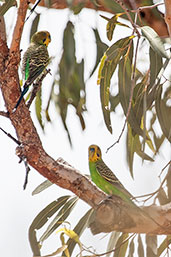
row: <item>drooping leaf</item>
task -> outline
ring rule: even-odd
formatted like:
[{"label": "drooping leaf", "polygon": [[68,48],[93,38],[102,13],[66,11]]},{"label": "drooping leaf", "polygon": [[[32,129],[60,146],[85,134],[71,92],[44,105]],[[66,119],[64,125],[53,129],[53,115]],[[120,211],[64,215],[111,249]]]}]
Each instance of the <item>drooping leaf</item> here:
[{"label": "drooping leaf", "polygon": [[147,235],[145,236],[146,242],[146,256],[149,257],[157,257],[157,236],[155,235],[151,236],[153,235]]},{"label": "drooping leaf", "polygon": [[116,250],[115,249],[114,253],[113,257],[125,257],[125,256],[127,249],[129,241],[130,240],[125,240],[128,238],[129,234],[127,233],[122,233],[122,234],[119,238],[116,244],[116,248],[115,246]]},{"label": "drooping leaf", "polygon": [[44,130],[44,125],[42,121],[42,112],[41,114],[42,108],[42,102],[41,89],[37,92],[36,96],[35,103],[36,116],[42,129]]},{"label": "drooping leaf", "polygon": [[167,117],[171,117],[171,107],[167,105],[167,98],[161,98],[162,94],[162,86],[159,86],[157,92],[157,94],[155,104],[157,116],[162,130],[166,138],[171,142],[171,119]]},{"label": "drooping leaf", "polygon": [[140,257],[144,257],[144,249],[141,237],[140,233],[138,236],[138,256]]},{"label": "drooping leaf", "polygon": [[96,69],[104,53],[108,47],[107,44],[103,43],[100,37],[99,33],[97,29],[93,29],[94,35],[95,35],[96,43],[96,62],[94,67],[90,75],[90,77],[92,76]]},{"label": "drooping leaf", "polygon": [[[62,245],[63,246],[68,245],[65,243],[64,232],[60,234],[60,238]],[[69,251],[68,250],[68,246],[64,251],[66,257],[70,257]]]},{"label": "drooping leaf", "polygon": [[45,240],[60,226],[66,219],[68,217],[75,206],[78,200],[78,197],[73,197],[67,201],[60,210],[52,221],[51,221],[46,230],[40,238],[40,242],[42,243]]},{"label": "drooping leaf", "polygon": [[54,184],[50,181],[48,180],[46,180],[43,182],[33,190],[32,195],[34,195],[38,194],[48,188],[52,185]]},{"label": "drooping leaf", "polygon": [[134,238],[133,238],[130,243],[129,246],[129,252],[128,257],[133,257],[134,255],[135,247],[134,242]]},{"label": "drooping leaf", "polygon": [[132,37],[127,37],[120,40],[119,40],[106,50],[103,57],[99,68],[98,81],[100,84],[100,95],[102,108],[104,119],[106,125],[108,130],[112,133],[112,130],[110,116],[109,100],[110,94],[110,86],[111,78],[120,60],[121,56],[123,56],[127,51],[130,43],[133,37],[131,36]]},{"label": "drooping leaf", "polygon": [[[85,7],[85,3],[83,2],[78,2],[76,5],[75,2],[72,6],[72,4],[69,5],[70,10],[72,10],[75,15],[79,14],[84,7]],[[69,2],[71,3],[71,1]]]},{"label": "drooping leaf", "polygon": [[128,56],[124,56],[120,62],[119,67],[119,90],[120,100],[125,116],[128,115],[128,121],[135,133],[142,136],[142,138],[144,134],[143,131],[140,126],[141,124],[141,117],[139,117],[136,115],[137,111],[137,108],[133,108],[134,106],[132,101],[131,107],[129,110],[129,116],[128,113],[128,109],[130,101],[131,92],[133,85],[134,87],[132,80],[132,54]]},{"label": "drooping leaf", "polygon": [[143,33],[144,37],[146,37],[154,51],[156,51],[160,56],[168,59],[170,58],[169,54],[165,51],[164,45],[161,39],[158,35],[151,27],[147,26],[142,26],[144,27],[141,27],[142,35]]},{"label": "drooping leaf", "polygon": [[166,237],[162,242],[158,248],[157,251],[157,257],[160,257],[162,253],[166,250],[167,250],[167,249],[171,243],[171,235],[170,235],[166,236]]},{"label": "drooping leaf", "polygon": [[40,256],[40,246],[36,236],[36,231],[40,229],[48,220],[59,208],[66,203],[66,201],[71,197],[69,196],[63,196],[54,201],[47,206],[36,216],[31,225],[29,229],[29,240],[32,251],[35,256]]},{"label": "drooping leaf", "polygon": [[135,152],[134,147],[134,136],[132,134],[132,130],[129,124],[128,123],[127,132],[127,138],[126,145],[127,157],[127,161],[132,178],[133,176],[133,161]]},{"label": "drooping leaf", "polygon": [[39,22],[40,18],[40,14],[36,14],[36,16],[33,21],[32,24],[30,32],[30,41],[32,36],[35,32],[37,32]]},{"label": "drooping leaf", "polygon": [[110,99],[109,97],[110,103],[111,105],[110,110],[115,112],[115,108],[117,107],[120,102],[119,94],[118,94],[114,96],[112,95],[110,95]]},{"label": "drooping leaf", "polygon": [[14,0],[6,0],[5,3],[2,4],[2,6],[0,6],[0,16],[2,16],[7,12],[10,7],[14,6],[15,2]]},{"label": "drooping leaf", "polygon": [[[115,231],[114,230],[111,234],[110,239],[109,239],[106,252],[108,252],[114,249],[115,247],[120,234],[122,233]],[[110,253],[105,256],[108,257],[112,254]]]},{"label": "drooping leaf", "polygon": [[166,181],[167,188],[168,194],[168,199],[170,203],[171,201],[171,163],[168,168],[168,175]]},{"label": "drooping leaf", "polygon": [[164,205],[170,202],[166,194],[166,193],[163,188],[161,188],[158,193],[157,195],[157,199],[159,200],[160,205]]},{"label": "drooping leaf", "polygon": [[[73,230],[78,236],[80,238],[82,234],[87,227],[89,223],[89,218],[94,210],[92,209],[90,209],[87,213],[86,211],[86,215],[85,213],[83,217],[82,217],[74,228]],[[68,252],[69,250],[70,255],[72,255],[72,253],[76,244],[76,241],[74,241],[71,239],[70,238],[67,242],[68,248]]]},{"label": "drooping leaf", "polygon": [[127,150],[127,160],[129,167],[132,178],[133,176],[133,163],[134,153],[137,153],[143,160],[154,161],[153,159],[142,150],[142,145],[139,138],[139,135],[134,133],[130,125],[128,124],[127,141],[127,146],[126,144]]},{"label": "drooping leaf", "polygon": [[118,13],[116,14],[110,18],[104,17],[106,16],[100,15],[100,16],[108,21],[107,25],[106,26],[107,36],[108,40],[112,41],[110,40],[112,40],[114,31],[117,24],[122,26],[129,27],[129,26],[120,22],[118,22],[118,18],[124,14],[125,13]]},{"label": "drooping leaf", "polygon": [[149,55],[150,59],[150,84],[149,89],[153,87],[155,83],[157,77],[160,71],[163,66],[162,57],[155,51],[150,47]]},{"label": "drooping leaf", "polygon": [[60,113],[61,118],[65,129],[68,135],[69,140],[71,144],[70,134],[68,129],[66,120],[68,108],[70,104],[74,107],[79,118],[82,129],[86,128],[85,127],[85,123],[84,121],[83,112],[86,110],[85,105],[86,94],[85,90],[84,75],[84,59],[79,63],[76,62],[75,49],[74,31],[74,27],[72,23],[68,22],[64,32],[63,45],[63,52],[59,66],[59,74],[60,78],[58,83],[59,85],[59,93],[55,99],[55,104]]}]

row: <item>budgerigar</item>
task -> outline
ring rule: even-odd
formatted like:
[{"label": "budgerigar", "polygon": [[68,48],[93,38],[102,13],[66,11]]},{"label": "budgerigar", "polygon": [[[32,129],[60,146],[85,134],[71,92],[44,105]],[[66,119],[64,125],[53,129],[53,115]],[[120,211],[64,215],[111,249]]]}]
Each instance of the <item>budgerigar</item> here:
[{"label": "budgerigar", "polygon": [[20,103],[23,97],[26,93],[28,91],[29,87],[38,77],[44,70],[48,64],[49,62],[49,56],[47,48],[49,43],[51,42],[51,37],[49,32],[47,31],[41,31],[34,33],[31,39],[31,43],[26,51],[23,56],[22,65],[22,73],[25,80],[25,81],[21,95],[14,109],[14,111],[16,110]]},{"label": "budgerigar", "polygon": [[96,145],[90,145],[88,150],[89,152],[89,164],[90,174],[93,182],[103,191],[108,194],[112,195],[116,195],[122,198],[124,201],[133,203],[131,199],[132,195],[126,190],[122,184],[114,174],[108,167],[104,162],[102,159],[102,155],[100,147]]}]

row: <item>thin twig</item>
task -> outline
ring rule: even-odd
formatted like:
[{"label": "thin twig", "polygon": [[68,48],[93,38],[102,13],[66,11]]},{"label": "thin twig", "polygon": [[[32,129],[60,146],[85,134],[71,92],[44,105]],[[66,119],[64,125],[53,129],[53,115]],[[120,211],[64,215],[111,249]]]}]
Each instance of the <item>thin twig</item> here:
[{"label": "thin twig", "polygon": [[20,145],[21,145],[21,142],[19,141],[15,138],[9,133],[8,133],[3,129],[0,127],[0,130],[4,133],[17,144]]},{"label": "thin twig", "polygon": [[25,179],[23,187],[24,191],[25,190],[28,182],[28,176],[30,171],[30,167],[28,166],[27,159],[26,157],[23,157],[22,160],[24,163],[26,171]]},{"label": "thin twig", "polygon": [[[158,189],[155,191],[151,193],[146,194],[139,196],[134,197],[133,199],[136,198],[134,199],[138,198],[141,198],[149,196],[148,198],[143,201],[146,202],[147,201],[151,198],[161,190],[164,183],[169,175],[169,170],[168,172],[161,183]],[[170,161],[166,164],[168,165],[165,165],[161,172],[163,172],[164,169],[170,164],[171,164],[171,161]]]},{"label": "thin twig", "polygon": [[[28,176],[30,169],[29,165],[28,167],[27,158],[24,156],[20,156],[20,160],[19,162],[20,164],[23,160],[25,166],[26,172],[25,180],[24,183],[23,188],[25,191],[26,187],[26,186],[28,182]],[[8,133],[3,129],[0,127],[0,130],[5,134],[11,139],[18,145],[21,146],[21,142],[15,138],[9,133]]]},{"label": "thin twig", "polygon": [[122,1],[118,0],[115,0],[115,2],[117,2],[125,12],[132,26],[136,32],[136,33],[138,36],[139,38],[140,36],[140,34],[135,23],[133,21],[131,17],[129,12],[131,11],[125,6],[125,5]]},{"label": "thin twig", "polygon": [[134,10],[126,10],[129,12],[136,13],[141,11],[145,9],[152,9],[158,6],[163,5],[165,4],[163,3],[160,3],[156,4],[148,6],[143,6],[138,8]]},{"label": "thin twig", "polygon": [[9,118],[9,113],[4,111],[0,111],[0,116],[6,117]]}]

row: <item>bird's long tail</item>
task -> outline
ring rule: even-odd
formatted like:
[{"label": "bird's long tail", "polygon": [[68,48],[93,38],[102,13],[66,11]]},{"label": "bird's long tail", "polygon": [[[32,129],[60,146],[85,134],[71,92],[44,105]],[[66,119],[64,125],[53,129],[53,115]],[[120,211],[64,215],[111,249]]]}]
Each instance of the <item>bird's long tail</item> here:
[{"label": "bird's long tail", "polygon": [[22,99],[27,92],[29,88],[29,85],[25,84],[24,87],[23,92],[22,90],[21,95],[16,105],[13,110],[13,112],[15,112],[19,105]]}]

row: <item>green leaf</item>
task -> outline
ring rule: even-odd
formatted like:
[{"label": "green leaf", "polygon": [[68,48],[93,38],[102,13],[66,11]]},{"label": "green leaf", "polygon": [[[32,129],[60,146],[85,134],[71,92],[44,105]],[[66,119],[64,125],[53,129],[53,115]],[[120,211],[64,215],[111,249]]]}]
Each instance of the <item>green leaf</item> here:
[{"label": "green leaf", "polygon": [[171,163],[168,168],[168,175],[166,181],[167,188],[168,194],[168,199],[170,203],[171,201]]},{"label": "green leaf", "polygon": [[127,161],[132,178],[133,176],[133,162],[135,150],[134,149],[134,142],[135,140],[133,135],[132,134],[132,130],[129,124],[128,123],[127,130],[127,139],[126,143],[127,157]]},{"label": "green leaf", "polygon": [[32,251],[35,256],[40,256],[40,246],[38,240],[37,242],[36,234],[36,230],[39,230],[48,220],[60,207],[66,203],[66,201],[71,197],[69,196],[63,196],[54,201],[47,206],[36,216],[31,225],[29,229],[29,240]]},{"label": "green leaf", "polygon": [[166,138],[171,142],[171,119],[167,117],[171,117],[171,107],[167,105],[167,99],[166,97],[162,99],[161,100],[162,90],[162,86],[159,86],[157,92],[157,94],[155,104],[157,116],[162,130]]},{"label": "green leaf", "polygon": [[165,50],[164,45],[162,41],[158,35],[151,27],[147,26],[142,26],[144,27],[141,27],[142,34],[144,35],[149,42],[154,51],[155,51],[162,57],[169,59],[170,57],[170,56]]},{"label": "green leaf", "polygon": [[[122,233],[122,234],[119,238],[116,245],[116,251],[115,249],[113,257],[125,257],[128,245],[129,240],[127,240],[126,239],[128,238],[129,234],[127,233]],[[125,241],[123,244],[124,239],[125,240],[127,241]]]},{"label": "green leaf", "polygon": [[106,26],[107,36],[108,40],[110,40],[111,42],[113,35],[114,31],[117,23],[118,17],[122,15],[122,13],[119,13],[115,15],[110,18],[110,19],[102,15],[100,15],[100,16],[108,21],[107,25]]},{"label": "green leaf", "polygon": [[160,257],[163,252],[168,249],[168,248],[171,243],[171,235],[170,235],[166,236],[166,237],[160,245],[157,250],[157,257]]},{"label": "green leaf", "polygon": [[[113,250],[115,247],[120,234],[122,233],[115,231],[114,231],[110,233],[112,234],[111,235],[108,243],[106,252]],[[112,254],[110,253],[105,256],[108,257]]]},{"label": "green leaf", "polygon": [[150,47],[150,53],[149,51],[150,57],[150,84],[149,88],[153,87],[155,83],[157,77],[160,71],[163,66],[162,57],[155,51]]},{"label": "green leaf", "polygon": [[[73,230],[79,237],[80,238],[82,234],[87,227],[89,223],[89,219],[91,215],[94,210],[92,209],[90,209],[90,210],[86,212],[86,213],[79,221]],[[71,256],[74,249],[76,245],[76,242],[71,239],[69,239],[66,244],[68,245],[68,248],[70,255]]]},{"label": "green leaf", "polygon": [[99,64],[100,61],[104,53],[108,47],[107,44],[103,43],[101,40],[99,33],[97,29],[93,29],[94,35],[95,35],[96,43],[96,62],[94,67],[90,75],[90,77],[92,76],[96,69]]},{"label": "green leaf", "polygon": [[118,94],[114,96],[110,95],[110,99],[108,100],[110,100],[110,104],[111,104],[110,110],[115,112],[116,107],[117,107],[120,102],[119,94]]},{"label": "green leaf", "polygon": [[14,0],[6,0],[5,3],[2,4],[2,6],[0,6],[0,16],[3,16],[8,10],[9,9],[13,6],[14,6],[15,2]]},{"label": "green leaf", "polygon": [[50,223],[46,230],[40,238],[40,241],[41,243],[49,237],[57,228],[58,227],[63,223],[72,211],[76,204],[78,200],[78,197],[72,197],[71,199],[66,202],[58,213],[55,217]]},{"label": "green leaf", "polygon": [[75,15],[79,14],[84,7],[85,7],[85,3],[83,2],[77,2],[79,3],[68,6],[70,7],[70,11],[71,9]]},{"label": "green leaf", "polygon": [[85,123],[83,115],[83,112],[86,110],[85,103],[86,96],[84,78],[84,59],[79,63],[76,62],[75,50],[75,46],[74,33],[73,34],[74,27],[72,23],[68,22],[64,32],[63,46],[64,48],[63,54],[59,66],[59,77],[60,75],[59,84],[59,94],[55,98],[55,105],[60,112],[60,115],[65,129],[68,135],[68,138],[71,144],[71,140],[69,130],[66,121],[68,106],[70,103],[74,107],[79,118],[82,129],[85,129]]},{"label": "green leaf", "polygon": [[134,243],[134,238],[133,238],[130,243],[129,248],[129,252],[128,257],[133,257],[134,255],[135,248]]},{"label": "green leaf", "polygon": [[136,152],[143,160],[154,161],[152,158],[143,151],[142,150],[142,145],[139,138],[139,135],[135,134],[132,129],[130,125],[131,124],[128,124],[127,137],[127,146],[126,144],[127,150],[127,160],[129,167],[132,178],[133,176],[133,163],[134,153]]},{"label": "green leaf", "polygon": [[[127,115],[130,98],[131,90],[133,85],[132,84],[132,57],[125,56],[120,62],[119,67],[119,90],[120,100],[125,116]],[[128,121],[135,133],[142,136],[142,138],[144,134],[142,129],[140,127],[141,123],[141,119],[139,116],[138,119],[136,114],[137,110],[137,107],[134,111],[133,106],[133,104],[129,112]]]},{"label": "green leaf", "polygon": [[35,103],[36,116],[42,129],[44,130],[44,126],[42,120],[42,112],[41,114],[42,108],[42,102],[41,89],[37,92],[36,96]]},{"label": "green leaf", "polygon": [[38,194],[48,188],[52,185],[54,184],[50,181],[48,180],[46,180],[43,182],[33,190],[32,195],[34,195]]},{"label": "green leaf", "polygon": [[112,130],[110,116],[109,100],[110,94],[110,84],[111,78],[120,60],[121,56],[125,54],[133,37],[131,36],[132,37],[127,37],[120,40],[119,40],[110,47],[107,49],[102,58],[101,63],[99,68],[98,79],[98,83],[100,83],[100,95],[102,108],[104,119],[106,125],[108,130],[112,133]]},{"label": "green leaf", "polygon": [[144,249],[142,241],[141,236],[142,235],[138,234],[138,257],[144,257]]},{"label": "green leaf", "polygon": [[37,33],[38,27],[38,26],[40,18],[40,14],[36,14],[36,16],[33,21],[32,24],[30,32],[30,41],[32,36],[36,31]]},{"label": "green leaf", "polygon": [[136,153],[144,160],[153,161],[151,162],[155,161],[148,155],[143,151],[142,152],[142,148],[141,150],[142,146],[140,142],[139,136],[137,135],[135,135],[135,146],[134,144],[135,148],[134,148]]},{"label": "green leaf", "polygon": [[153,235],[147,235],[145,236],[147,248],[146,249],[146,256],[149,257],[157,257],[157,236],[155,235],[151,236]]}]

